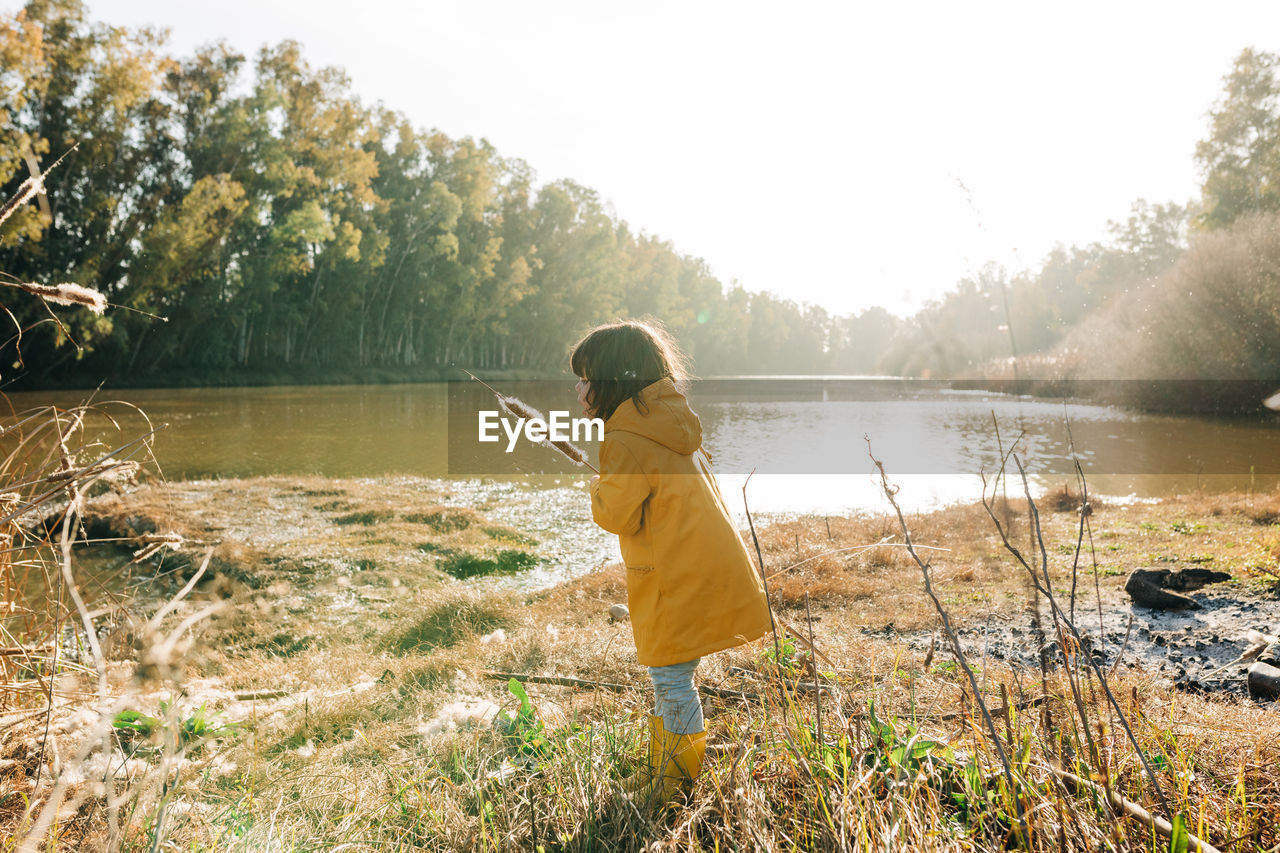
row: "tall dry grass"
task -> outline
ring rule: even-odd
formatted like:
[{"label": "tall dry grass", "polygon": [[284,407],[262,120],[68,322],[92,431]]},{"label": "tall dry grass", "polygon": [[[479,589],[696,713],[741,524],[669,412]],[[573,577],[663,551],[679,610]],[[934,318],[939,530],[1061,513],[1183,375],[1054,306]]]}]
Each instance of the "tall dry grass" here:
[{"label": "tall dry grass", "polygon": [[[126,845],[128,824],[140,810],[150,815],[160,839],[165,810],[164,796],[186,753],[212,732],[202,713],[192,713],[175,698],[192,627],[211,612],[185,602],[204,570],[202,566],[176,596],[141,613],[137,599],[127,599],[78,571],[79,547],[86,539],[82,518],[89,494],[135,482],[142,460],[149,459],[152,428],[109,445],[87,436],[86,423],[100,418],[120,429],[108,405],[50,406],[18,412],[0,397],[7,414],[0,417],[0,826],[0,849],[30,851],[83,846],[87,849],[117,850]],[[53,323],[62,323],[50,306],[78,306],[100,315],[108,305],[102,293],[74,283],[43,285],[0,274],[0,283],[41,301]],[[0,209],[0,225],[22,205],[42,197],[46,173],[34,173]],[[103,648],[111,624],[131,624],[139,640],[123,660],[113,660]],[[180,544],[180,538],[162,533],[133,541],[138,561]],[[171,698],[156,717],[137,712],[141,695],[167,689]],[[18,348],[25,330],[7,306]]]},{"label": "tall dry grass", "polygon": [[[619,787],[644,759],[643,722],[651,696],[647,675],[628,647],[629,627],[604,619],[609,605],[626,594],[620,567],[598,572],[538,595],[477,594],[460,585],[416,593],[364,640],[326,641],[299,664],[321,681],[261,711],[253,730],[225,753],[234,771],[212,761],[174,787],[169,841],[192,850],[650,850],[654,849],[973,850],[1188,850],[1142,822],[1177,828],[1219,849],[1266,851],[1279,842],[1280,788],[1271,769],[1280,758],[1280,722],[1271,709],[1242,701],[1176,693],[1139,670],[1097,673],[1065,624],[1043,673],[973,656],[973,681],[944,642],[930,652],[874,630],[830,578],[850,576],[835,549],[879,574],[865,604],[881,619],[932,628],[920,607],[922,579],[891,519],[806,519],[760,531],[775,596],[784,577],[796,584],[794,603],[779,601],[782,620],[797,632],[778,666],[769,639],[705,659],[698,673],[705,697],[711,750],[692,799],[658,812],[620,798]],[[919,555],[933,554],[939,571],[986,549],[974,525],[995,531],[990,514],[980,506],[920,520]],[[1262,501],[1178,503],[1168,517],[1223,511],[1244,529],[1260,529],[1276,505],[1272,495]],[[622,687],[583,691],[525,681],[532,705],[522,718],[519,700],[485,675],[490,670],[603,682]],[[451,704],[480,699],[502,703],[513,719],[444,731],[434,724]],[[1026,569],[1009,552],[976,572],[972,581],[1022,593]],[[1050,592],[1070,588],[1072,555],[1054,551],[1030,561],[1051,563]],[[1018,544],[1035,528],[1031,501],[993,509],[1002,526],[1018,517]],[[1050,542],[1082,523],[1078,502],[1064,500]],[[801,588],[812,579],[831,583],[831,591],[806,614]],[[1109,527],[1136,523],[1117,508],[1097,511]],[[821,681],[822,694],[792,691],[794,679]],[[949,567],[943,606],[963,583]],[[972,625],[988,607],[955,604]],[[1042,602],[1043,629],[1052,636],[1059,621]],[[140,827],[134,846],[144,849],[154,838]],[[819,655],[800,656],[811,633]],[[497,627],[507,632],[503,643],[484,639]]]},{"label": "tall dry grass", "polygon": [[[0,821],[13,840],[5,849],[36,850],[56,839],[94,839],[104,849],[119,849],[128,814],[162,789],[167,766],[179,761],[187,745],[177,738],[163,744],[164,732],[177,732],[183,721],[181,703],[170,703],[171,720],[147,721],[162,757],[158,764],[141,764],[122,748],[120,714],[141,704],[139,696],[162,688],[175,693],[190,627],[206,614],[183,602],[196,582],[194,577],[174,600],[155,605],[151,614],[142,613],[139,601],[101,584],[102,577],[82,575],[78,567],[86,535],[80,520],[90,493],[125,486],[138,475],[139,461],[149,455],[149,434],[111,447],[85,437],[86,422],[106,415],[102,405],[67,409],[52,407],[13,413],[2,423],[0,476],[5,488],[0,504],[3,545],[0,557],[0,725],[5,735],[0,750],[3,798]],[[139,649],[129,647],[123,660],[111,658],[103,648],[111,628],[123,624],[132,624]],[[129,544],[141,560],[178,542],[172,537],[144,536]]]}]

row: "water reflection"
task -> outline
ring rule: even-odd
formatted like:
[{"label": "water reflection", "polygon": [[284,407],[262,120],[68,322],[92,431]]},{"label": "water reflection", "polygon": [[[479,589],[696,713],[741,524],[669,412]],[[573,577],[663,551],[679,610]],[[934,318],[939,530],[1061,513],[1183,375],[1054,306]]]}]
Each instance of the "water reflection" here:
[{"label": "water reflection", "polygon": [[[867,383],[762,380],[700,383],[690,393],[731,505],[738,512],[742,482],[755,469],[749,493],[753,509],[763,512],[842,512],[885,507],[868,453],[868,444],[899,485],[905,508],[920,508],[979,498],[983,471],[990,477],[1014,442],[1036,491],[1073,481],[1077,457],[1095,494],[1146,497],[1195,490],[1272,490],[1280,479],[1280,432],[1273,421],[1142,415],[1109,406],[1045,401],[972,391],[954,392],[940,384],[890,380]],[[477,384],[468,382],[378,386],[141,390],[113,394],[145,410],[153,422],[169,424],[154,440],[156,461],[167,478],[232,477],[277,474],[365,477],[401,474],[455,478],[502,477],[535,484],[591,475],[542,447],[522,445],[509,455],[502,445],[477,443],[475,412],[494,407],[492,396]],[[104,450],[120,445],[148,427],[127,405],[102,403],[116,423],[101,415],[88,424]],[[503,389],[540,408],[576,411],[571,381],[504,383]],[[11,394],[11,404],[18,410],[42,404],[77,405],[86,395],[75,392]]]}]

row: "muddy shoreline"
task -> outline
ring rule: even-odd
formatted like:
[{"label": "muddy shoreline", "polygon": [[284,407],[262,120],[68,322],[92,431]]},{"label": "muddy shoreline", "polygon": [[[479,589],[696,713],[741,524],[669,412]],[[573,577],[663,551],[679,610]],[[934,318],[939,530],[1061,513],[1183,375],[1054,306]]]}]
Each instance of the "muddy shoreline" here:
[{"label": "muddy shoreline", "polygon": [[[1200,610],[1164,611],[1134,605],[1123,591],[1103,591],[1101,611],[1092,589],[1077,601],[1075,625],[1085,639],[1093,660],[1108,671],[1116,669],[1154,677],[1154,682],[1190,692],[1249,697],[1246,675],[1251,661],[1237,661],[1251,644],[1250,631],[1274,636],[1280,628],[1280,597],[1246,588],[1195,593]],[[980,665],[988,659],[1017,665],[1038,672],[1042,648],[1052,668],[1059,666],[1062,658],[1046,603],[1039,618],[1039,631],[1029,614],[1016,618],[999,618],[959,630],[966,657]],[[922,653],[942,639],[935,634],[916,632],[897,636],[908,647]],[[865,629],[865,634],[885,636],[887,632]]]}]

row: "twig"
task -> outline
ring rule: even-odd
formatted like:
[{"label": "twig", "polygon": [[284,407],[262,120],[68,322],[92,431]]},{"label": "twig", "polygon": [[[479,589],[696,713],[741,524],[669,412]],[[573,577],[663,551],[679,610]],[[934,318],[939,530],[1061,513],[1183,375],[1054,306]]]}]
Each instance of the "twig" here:
[{"label": "twig", "polygon": [[[830,692],[830,687],[814,682],[806,682],[798,681],[786,681],[782,682],[788,690],[807,693]],[[763,673],[753,670],[731,665],[727,668],[730,674],[740,675],[764,681],[769,683],[769,677]]]},{"label": "twig", "polygon": [[807,648],[816,656],[834,670],[840,669],[830,659],[807,640],[797,631],[791,627],[781,619],[777,617],[777,623],[782,626],[783,630]]},{"label": "twig", "polygon": [[1200,677],[1203,680],[1213,676],[1235,665],[1249,661],[1259,656],[1270,645],[1269,641],[1256,644],[1248,649],[1236,659],[1213,670]]},{"label": "twig", "polygon": [[260,690],[254,690],[238,692],[234,694],[235,701],[254,701],[281,698],[290,695],[289,690],[275,689],[262,689]]},{"label": "twig", "polygon": [[[1004,707],[998,708],[994,711],[990,712],[992,717],[1003,717],[1007,719],[1010,708],[1014,710],[1024,710],[1028,708],[1038,707],[1047,701],[1049,697],[1045,695],[1041,695],[1009,706],[1006,700]],[[924,715],[914,718],[919,720],[948,721],[970,717],[967,712],[950,712],[945,714],[933,715]]]},{"label": "twig", "polygon": [[[1077,654],[1084,659],[1097,677],[1101,686],[1150,779],[1166,811],[1171,811],[1165,792],[1121,708],[1111,690],[1106,675],[1091,653],[1085,651],[1084,638],[1074,624],[1064,613],[1052,591],[1050,576],[1048,570],[1048,553],[1045,545],[1037,507],[1031,496],[1028,478],[1020,459],[1015,455],[1014,460],[1018,468],[1024,491],[1034,522],[1034,530],[1041,556],[1041,567],[1044,580],[1043,592],[1050,605],[1061,643],[1065,647],[1063,625],[1070,632],[1078,650]],[[1082,726],[1088,730],[1088,720],[1083,707],[1083,701],[1078,698]],[[1101,619],[1100,587],[1098,592],[1099,614]],[[1077,469],[1083,479],[1083,472],[1077,463]],[[1097,583],[1097,571],[1095,563],[1095,583]],[[1069,679],[1075,688],[1075,679]]]},{"label": "twig", "polygon": [[547,684],[585,689],[604,689],[616,692],[625,692],[636,688],[632,685],[598,681],[571,677],[551,676],[541,676],[520,673],[484,670],[482,673],[486,678],[496,680],[507,680],[514,678],[523,683],[534,683]]},{"label": "twig", "polygon": [[[769,575],[767,580],[772,580],[786,572],[823,557],[848,552],[860,552],[882,547],[906,547],[901,543],[896,543],[885,541],[891,538],[887,536],[875,543],[867,545],[850,546],[824,551],[784,567]],[[949,552],[953,549],[932,546],[916,545],[918,549]]]},{"label": "twig", "polygon": [[781,647],[777,626],[770,599],[768,585],[768,580],[758,539],[749,507],[746,494],[748,485],[755,472],[754,468],[744,482],[742,488],[744,507],[757,557],[761,577],[765,595],[766,605],[769,614],[775,649],[775,663],[780,663]]},{"label": "twig", "polygon": [[[1153,814],[1143,807],[1113,790],[1105,791],[1097,784],[1065,771],[1050,767],[1050,771],[1078,793],[1086,792],[1104,795],[1113,808],[1139,821],[1165,838],[1171,838],[1173,834],[1173,827],[1168,821]],[[1190,847],[1202,853],[1221,853],[1216,847],[1187,832],[1187,837]]]},{"label": "twig", "polygon": [[1079,509],[1081,538],[1078,538],[1073,565],[1073,593],[1071,617],[1074,621],[1074,603],[1075,571],[1082,545],[1082,535],[1087,532],[1090,546],[1090,552],[1099,622],[1099,650],[1105,650],[1105,624],[1100,585],[1099,569],[1096,550],[1093,539],[1091,520],[1092,508],[1089,500],[1088,485],[1079,457],[1075,449],[1073,434],[1069,418],[1066,423],[1067,432],[1074,466],[1080,488],[1081,504]]},{"label": "twig", "polygon": [[0,648],[0,657],[26,656],[39,654],[41,652],[50,650],[54,647],[46,644],[45,646],[29,647],[14,647]]},{"label": "twig", "polygon": [[890,484],[882,462],[871,454],[870,439],[864,437],[867,443],[869,456],[879,472],[882,490],[895,511],[909,553],[921,571],[925,590],[940,618],[944,632],[950,641],[957,661],[966,674],[992,743],[1000,760],[1010,796],[1014,799],[1018,814],[1018,834],[1021,839],[1029,840],[1027,824],[1022,801],[1014,782],[1011,764],[991,714],[981,694],[977,679],[965,656],[958,636],[951,626],[948,614],[932,588],[929,564],[923,561],[913,546],[909,529],[901,509],[894,496],[898,488]]},{"label": "twig", "polygon": [[1111,668],[1108,673],[1109,676],[1113,676],[1117,669],[1127,648],[1131,635],[1135,619],[1134,615],[1130,613],[1125,635]]},{"label": "twig", "polygon": [[[819,751],[819,760],[823,760],[822,750],[824,743],[822,724],[821,690],[814,690],[816,729]],[[811,667],[813,663],[814,638],[812,618],[810,610],[810,599],[808,591],[805,591],[805,599],[806,617],[809,636],[810,662]],[[817,681],[817,673],[816,666],[813,666],[813,674],[815,682]]]},{"label": "twig", "polygon": [[[1020,459],[1014,455],[1022,481],[1024,492],[1030,508],[1041,553],[1041,570],[1044,578],[1043,583],[1035,570],[1016,546],[1011,542],[990,505],[984,503],[1005,548],[1027,572],[1035,589],[1044,595],[1049,604],[1064,648],[1065,633],[1069,632],[1078,648],[1083,648],[1082,636],[1058,603],[1051,589],[1047,563],[1047,550],[1044,545],[1042,533],[1039,528],[1038,511],[1030,494],[1029,481]],[[1118,715],[1118,719],[1166,810],[1169,810],[1168,800],[1156,774],[1111,689],[1105,674],[1093,656],[1086,652],[1081,655],[1096,675],[1109,703]],[[1086,734],[1090,732],[1086,718],[1083,723]],[[1077,706],[1082,705],[1082,700],[1076,695]],[[1073,693],[1077,690],[1073,681]]]}]

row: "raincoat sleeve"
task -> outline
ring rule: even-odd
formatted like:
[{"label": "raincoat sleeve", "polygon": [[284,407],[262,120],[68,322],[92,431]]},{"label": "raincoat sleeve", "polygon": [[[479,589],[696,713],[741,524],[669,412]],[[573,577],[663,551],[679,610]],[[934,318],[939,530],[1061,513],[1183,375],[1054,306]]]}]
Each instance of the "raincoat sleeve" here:
[{"label": "raincoat sleeve", "polygon": [[606,441],[601,445],[600,464],[600,476],[591,485],[591,505],[593,519],[602,529],[621,536],[635,535],[642,526],[645,503],[652,491],[649,481],[635,457],[629,449],[615,442]]}]

